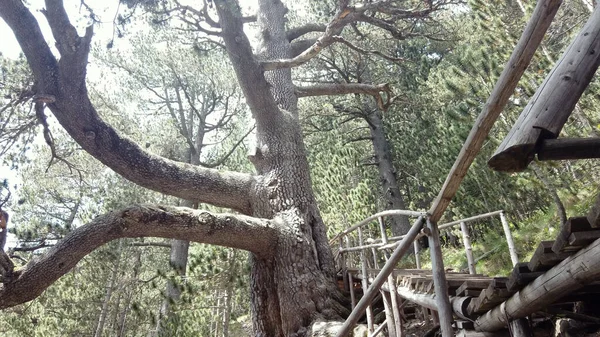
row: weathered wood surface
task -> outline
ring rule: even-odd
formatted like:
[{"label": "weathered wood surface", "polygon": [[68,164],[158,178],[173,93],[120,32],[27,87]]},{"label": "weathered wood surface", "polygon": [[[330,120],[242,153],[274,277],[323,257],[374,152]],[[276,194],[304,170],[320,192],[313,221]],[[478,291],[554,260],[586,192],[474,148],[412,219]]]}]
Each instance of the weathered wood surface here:
[{"label": "weathered wood surface", "polygon": [[512,295],[515,292],[510,292],[504,287],[495,287],[491,284],[487,288],[483,290],[479,296],[476,299],[472,300],[468,308],[468,313],[473,314],[477,314],[485,312],[493,308],[499,304]]},{"label": "weathered wood surface", "polygon": [[460,223],[461,227],[461,232],[466,255],[468,264],[469,273],[472,274],[476,274],[476,270],[475,263],[472,250],[470,238],[470,233],[467,225],[464,221]]},{"label": "weathered wood surface", "polygon": [[594,204],[591,209],[587,216],[588,220],[588,221],[592,227],[600,227],[600,193],[599,193]]},{"label": "weathered wood surface", "polygon": [[569,240],[572,233],[579,232],[583,232],[593,230],[586,217],[570,217],[567,221],[561,228],[553,244],[552,249],[555,253],[559,253],[566,250],[578,250],[582,247],[570,247]]},{"label": "weathered wood surface", "polygon": [[453,312],[449,300],[448,288],[442,253],[438,227],[434,221],[427,219],[426,223],[430,233],[428,236],[431,261],[433,273],[437,310],[439,317],[440,330],[443,337],[450,337],[454,335],[454,332],[452,327],[453,317]]},{"label": "weathered wood surface", "polygon": [[480,150],[494,123],[504,108],[514,91],[519,80],[522,76],[544,36],[562,1],[558,0],[539,0],[526,26],[504,69],[494,87],[483,109],[477,119],[443,185],[430,210],[432,222],[438,222],[457,191],[471,164]]},{"label": "weathered wood surface", "polygon": [[503,229],[507,243],[512,264],[515,265],[519,262],[516,248],[508,222],[504,213],[500,212],[500,217]]},{"label": "weathered wood surface", "polygon": [[542,241],[538,246],[531,259],[528,264],[529,270],[533,272],[544,271],[549,269],[557,264],[569,256],[573,254],[573,252],[566,252],[556,253],[551,249],[555,241]]},{"label": "weathered wood surface", "polygon": [[600,238],[563,261],[530,283],[499,306],[476,319],[476,329],[480,331],[495,331],[505,327],[508,319],[514,319],[524,317],[545,308],[550,304],[571,293],[581,288],[586,284],[596,281],[600,276]]},{"label": "weathered wood surface", "polygon": [[583,159],[600,158],[600,138],[560,138],[558,139],[549,139],[543,140],[537,153],[537,157],[540,161],[559,160],[572,160]]},{"label": "weathered wood surface", "polygon": [[[396,290],[398,295],[403,298],[417,304],[422,307],[437,311],[438,310],[436,298],[435,294],[416,293],[409,288],[401,286],[396,288]],[[471,297],[449,297],[449,301],[451,305],[451,309],[454,314],[463,319],[472,319],[473,316],[468,315],[467,308],[471,300]],[[384,290],[388,290],[387,286],[384,286]]]},{"label": "weathered wood surface", "polygon": [[524,262],[516,264],[507,281],[506,288],[511,292],[515,292],[522,288],[529,283],[538,277],[544,274],[543,272],[531,272],[528,266],[529,262]]},{"label": "weathered wood surface", "polygon": [[508,324],[510,325],[509,330],[512,336],[515,337],[533,337],[533,333],[528,320],[526,319],[528,318],[520,318],[512,321]]},{"label": "weathered wood surface", "polygon": [[524,170],[533,159],[541,140],[557,138],[559,134],[583,92],[589,84],[600,63],[600,9],[596,9],[575,39],[568,47],[560,59],[539,88],[526,107],[509,133],[491,158],[488,163],[494,170],[511,172]]}]

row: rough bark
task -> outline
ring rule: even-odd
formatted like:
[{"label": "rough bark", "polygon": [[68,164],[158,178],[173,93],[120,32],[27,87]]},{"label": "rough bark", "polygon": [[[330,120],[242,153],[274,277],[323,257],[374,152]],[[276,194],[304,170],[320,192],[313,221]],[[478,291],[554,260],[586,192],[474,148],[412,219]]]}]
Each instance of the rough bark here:
[{"label": "rough bark", "polygon": [[229,214],[215,214],[205,211],[192,210],[186,208],[145,205],[143,206],[133,206],[98,217],[93,221],[72,231],[40,258],[33,260],[21,269],[8,268],[3,265],[0,269],[3,283],[0,289],[0,309],[10,307],[36,298],[50,285],[76,265],[79,260],[103,244],[119,238],[154,237],[185,239],[196,242],[213,244],[250,251],[264,259],[273,255],[274,249],[273,245],[278,235],[276,221]]}]

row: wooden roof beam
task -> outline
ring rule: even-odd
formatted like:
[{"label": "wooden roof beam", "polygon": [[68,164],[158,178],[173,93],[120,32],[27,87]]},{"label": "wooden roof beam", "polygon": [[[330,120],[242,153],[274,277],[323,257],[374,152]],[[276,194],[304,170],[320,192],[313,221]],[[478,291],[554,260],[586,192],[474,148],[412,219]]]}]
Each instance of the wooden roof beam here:
[{"label": "wooden roof beam", "polygon": [[477,119],[456,160],[441,190],[430,209],[431,221],[436,222],[440,219],[455,194],[474,159],[480,150],[491,128],[512,95],[519,81],[530,62],[537,48],[541,42],[559,7],[562,2],[561,0],[539,0],[537,5],[523,33],[484,107]]},{"label": "wooden roof beam", "polygon": [[[567,49],[524,109],[519,118],[488,163],[494,170],[512,172],[524,170],[533,159],[535,154],[540,148],[542,140],[557,138],[559,134],[582,94],[589,84],[600,63],[600,8],[597,8],[591,15],[588,21]],[[564,155],[568,155],[566,148],[560,150]]]}]

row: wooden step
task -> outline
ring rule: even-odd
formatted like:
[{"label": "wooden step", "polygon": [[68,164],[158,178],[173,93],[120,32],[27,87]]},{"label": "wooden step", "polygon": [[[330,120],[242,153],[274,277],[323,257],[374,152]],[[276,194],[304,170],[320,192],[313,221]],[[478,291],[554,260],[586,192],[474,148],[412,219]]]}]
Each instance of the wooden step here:
[{"label": "wooden step", "polygon": [[512,292],[516,292],[522,288],[530,282],[544,273],[545,272],[532,272],[528,266],[529,262],[523,262],[516,264],[508,279],[506,286],[508,291]]},{"label": "wooden step", "polygon": [[596,231],[599,229],[594,229],[590,224],[587,217],[573,217],[568,219],[566,223],[562,227],[553,245],[552,250],[557,254],[561,252],[568,251],[576,251],[582,248],[584,245],[574,239],[572,240],[580,245],[570,245],[571,238],[572,233],[578,233]]},{"label": "wooden step", "polygon": [[545,271],[550,269],[557,264],[569,256],[573,254],[573,252],[565,252],[555,253],[552,249],[554,241],[542,241],[537,248],[530,261],[528,265],[529,270],[533,272],[541,271]]}]

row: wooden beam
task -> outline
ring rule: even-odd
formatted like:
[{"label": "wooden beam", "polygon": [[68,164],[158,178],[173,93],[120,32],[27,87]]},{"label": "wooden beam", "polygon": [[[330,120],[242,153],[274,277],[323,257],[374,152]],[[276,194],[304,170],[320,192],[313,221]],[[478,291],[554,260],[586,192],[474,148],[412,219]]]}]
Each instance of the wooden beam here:
[{"label": "wooden beam", "polygon": [[[533,159],[542,139],[557,138],[559,134],[583,92],[589,84],[600,63],[600,9],[597,8],[591,15],[587,22],[577,36],[569,46],[527,105],[511,130],[488,162],[489,166],[498,171],[516,172],[524,170]],[[589,154],[594,153],[598,154],[598,150],[592,151],[587,150]],[[559,150],[564,153],[565,149]]]},{"label": "wooden beam", "polygon": [[480,317],[476,321],[475,326],[478,331],[494,331],[502,329],[507,325],[507,321],[527,316],[533,313],[544,309],[561,298],[581,288],[586,284],[597,280],[600,276],[600,238],[588,246],[560,263],[530,283],[503,303]]},{"label": "wooden beam", "polygon": [[539,149],[537,152],[537,157],[539,161],[558,160],[570,160],[585,159],[600,158],[600,138],[561,138],[557,139],[546,139],[542,141]]},{"label": "wooden beam", "polygon": [[503,71],[495,85],[483,109],[477,119],[459,154],[430,210],[431,220],[435,222],[439,220],[454,196],[474,159],[480,150],[493,125],[513,93],[519,80],[522,76],[544,36],[562,1],[563,0],[539,0],[537,5],[523,33]]},{"label": "wooden beam", "polygon": [[547,270],[559,263],[566,258],[574,252],[562,252],[557,254],[552,251],[552,247],[555,241],[542,241],[538,246],[531,259],[528,264],[528,269],[533,272],[542,271]]},{"label": "wooden beam", "polygon": [[[592,228],[587,219],[587,217],[570,217],[567,221],[561,228],[553,245],[552,250],[557,254],[563,251],[568,250],[570,238],[571,234],[577,232],[583,232],[591,230]],[[571,249],[572,250],[578,250],[579,247]]]}]

